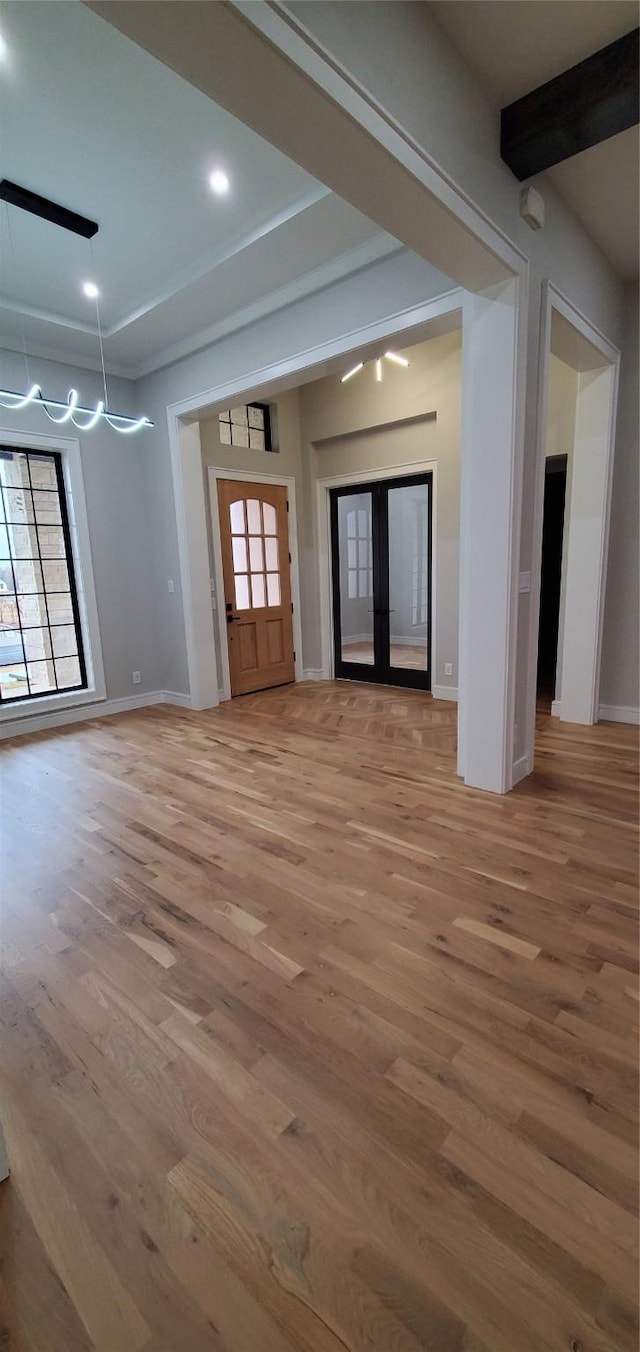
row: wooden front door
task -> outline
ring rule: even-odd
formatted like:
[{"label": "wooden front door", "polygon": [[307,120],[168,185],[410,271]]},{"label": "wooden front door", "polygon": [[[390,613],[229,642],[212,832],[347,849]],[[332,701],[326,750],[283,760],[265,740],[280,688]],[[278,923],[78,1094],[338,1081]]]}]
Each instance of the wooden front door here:
[{"label": "wooden front door", "polygon": [[294,681],[294,662],[287,496],[286,486],[218,480],[218,501],[230,672],[231,693],[235,696]]}]

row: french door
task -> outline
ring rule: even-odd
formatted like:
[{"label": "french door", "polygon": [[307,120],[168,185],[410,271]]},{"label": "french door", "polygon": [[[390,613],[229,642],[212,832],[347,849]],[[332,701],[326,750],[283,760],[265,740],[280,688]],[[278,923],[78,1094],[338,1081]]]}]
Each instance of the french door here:
[{"label": "french door", "polygon": [[424,474],[335,489],[330,491],[335,677],[431,690],[431,564],[432,542],[432,474]]}]

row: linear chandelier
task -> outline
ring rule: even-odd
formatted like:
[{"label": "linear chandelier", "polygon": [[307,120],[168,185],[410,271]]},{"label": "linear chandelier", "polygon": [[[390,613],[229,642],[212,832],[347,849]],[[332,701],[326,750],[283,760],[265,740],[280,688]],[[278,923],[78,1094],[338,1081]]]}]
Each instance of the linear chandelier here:
[{"label": "linear chandelier", "polygon": [[[381,382],[383,378],[383,360],[387,360],[404,368],[409,367],[410,363],[406,358],[397,353],[390,351],[386,351],[383,355],[375,360],[375,372],[376,382]],[[345,383],[362,370],[365,364],[364,362],[360,362],[350,370],[341,378],[340,383]]]},{"label": "linear chandelier", "polygon": [[[95,302],[97,331],[104,396],[93,409],[79,403],[79,393],[74,389],[69,390],[66,402],[45,397],[39,384],[30,384],[29,362],[22,328],[23,352],[29,388],[25,394],[0,388],[0,407],[13,411],[19,411],[33,405],[41,407],[49,420],[58,425],[70,423],[83,432],[91,431],[102,420],[114,430],[127,435],[154,425],[147,416],[136,418],[113,412],[108,407],[107,378],[104,357],[99,304],[99,290],[93,281],[83,285],[84,294]],[[93,256],[92,240],[99,228],[99,224],[4,178],[0,183],[0,198],[5,204],[9,244],[15,274],[15,264],[9,207],[21,209],[88,240],[92,266]]]},{"label": "linear chandelier", "polygon": [[[75,389],[70,390],[66,402],[45,398],[39,385],[34,384],[26,394],[0,389],[0,406],[12,411],[22,410],[31,404],[40,406],[51,421],[59,425],[70,422],[81,431],[91,431],[101,419],[115,430],[126,435],[155,424],[145,415],[137,419],[129,416],[115,413],[106,408],[104,403],[101,399],[94,410],[78,404],[79,395]],[[85,415],[86,421],[78,421],[76,414]],[[51,409],[62,410],[62,414],[49,412]]]}]

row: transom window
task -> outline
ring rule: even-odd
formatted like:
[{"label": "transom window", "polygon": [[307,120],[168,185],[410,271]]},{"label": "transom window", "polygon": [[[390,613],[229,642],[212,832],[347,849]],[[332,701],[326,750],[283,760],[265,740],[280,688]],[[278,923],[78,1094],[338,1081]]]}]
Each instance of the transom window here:
[{"label": "transom window", "polygon": [[244,406],[223,411],[219,415],[219,431],[221,443],[230,445],[269,452],[273,450],[271,430],[270,410],[268,404],[251,403]]},{"label": "transom window", "polygon": [[277,513],[274,505],[255,499],[240,499],[230,504],[230,517],[235,595],[236,608],[241,611],[281,606],[279,547],[277,532]]},{"label": "transom window", "polygon": [[87,682],[61,457],[57,452],[25,451],[3,446],[0,450],[0,705],[60,692],[86,688]]}]

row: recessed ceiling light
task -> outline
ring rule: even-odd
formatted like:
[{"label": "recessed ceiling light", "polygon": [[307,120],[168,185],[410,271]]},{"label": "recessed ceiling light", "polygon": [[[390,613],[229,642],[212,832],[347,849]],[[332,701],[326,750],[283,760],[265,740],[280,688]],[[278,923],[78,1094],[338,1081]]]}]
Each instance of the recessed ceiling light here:
[{"label": "recessed ceiling light", "polygon": [[100,295],[98,287],[92,281],[87,281],[83,283],[82,288],[84,295],[88,298],[95,299]]},{"label": "recessed ceiling light", "polygon": [[228,192],[230,186],[230,182],[227,174],[223,171],[218,169],[212,172],[209,179],[209,183],[212,191],[217,195],[222,196]]}]

